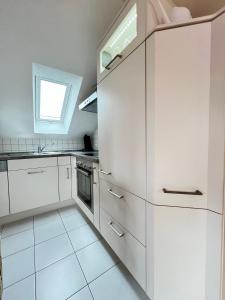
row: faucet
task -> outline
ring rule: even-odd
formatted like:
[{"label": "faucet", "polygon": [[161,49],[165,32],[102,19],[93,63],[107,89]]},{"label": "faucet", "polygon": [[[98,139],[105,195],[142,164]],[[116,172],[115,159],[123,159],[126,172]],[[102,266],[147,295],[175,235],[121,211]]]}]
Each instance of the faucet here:
[{"label": "faucet", "polygon": [[44,145],[38,145],[38,153],[42,153],[46,146]]}]

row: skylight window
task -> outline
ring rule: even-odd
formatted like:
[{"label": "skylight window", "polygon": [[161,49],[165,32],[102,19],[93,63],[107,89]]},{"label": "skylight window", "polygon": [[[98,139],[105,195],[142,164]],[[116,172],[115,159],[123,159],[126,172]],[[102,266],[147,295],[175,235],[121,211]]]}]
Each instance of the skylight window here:
[{"label": "skylight window", "polygon": [[41,80],[40,85],[40,119],[49,120],[57,120],[59,121],[62,117],[62,113],[63,105],[65,101],[67,86],[65,85],[47,81],[45,80]]},{"label": "skylight window", "polygon": [[34,118],[34,133],[59,134],[67,134],[69,129],[82,81],[82,77],[59,70],[36,64],[33,64],[33,96]]}]

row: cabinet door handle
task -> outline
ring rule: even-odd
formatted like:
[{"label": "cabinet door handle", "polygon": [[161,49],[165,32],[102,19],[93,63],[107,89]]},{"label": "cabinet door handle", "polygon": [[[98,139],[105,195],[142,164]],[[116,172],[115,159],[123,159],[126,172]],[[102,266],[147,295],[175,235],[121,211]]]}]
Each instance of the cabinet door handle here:
[{"label": "cabinet door handle", "polygon": [[27,172],[28,175],[41,174],[47,172],[43,170],[39,171],[31,171]]},{"label": "cabinet door handle", "polygon": [[113,223],[111,220],[108,224],[110,227],[120,238],[124,236],[124,233],[123,232],[119,232],[113,225]]},{"label": "cabinet door handle", "polygon": [[117,59],[120,58],[121,60],[122,56],[123,55],[117,54],[105,67],[105,69],[110,70],[110,67],[113,62]]},{"label": "cabinet door handle", "polygon": [[67,168],[67,179],[71,179],[70,178],[69,170],[71,169]]},{"label": "cabinet door handle", "polygon": [[119,195],[115,193],[110,189],[108,189],[108,193],[109,193],[119,199],[121,199],[125,197],[123,195]]},{"label": "cabinet door handle", "polygon": [[111,175],[113,173],[109,172],[106,172],[101,169],[100,172],[101,173],[105,175]]},{"label": "cabinet door handle", "polygon": [[200,196],[204,194],[200,191],[198,190],[192,192],[182,191],[167,190],[166,188],[163,188],[163,192],[169,194],[176,194],[189,195],[193,195]]}]

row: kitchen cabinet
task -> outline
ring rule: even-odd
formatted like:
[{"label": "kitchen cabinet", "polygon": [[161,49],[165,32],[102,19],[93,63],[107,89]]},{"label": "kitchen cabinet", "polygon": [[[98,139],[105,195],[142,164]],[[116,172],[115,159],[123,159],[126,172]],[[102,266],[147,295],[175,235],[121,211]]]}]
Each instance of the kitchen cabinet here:
[{"label": "kitchen cabinet", "polygon": [[8,177],[7,172],[0,172],[0,217],[6,216],[9,215],[9,202],[8,185]]},{"label": "kitchen cabinet", "polygon": [[105,180],[144,199],[146,199],[146,146],[145,105],[145,45],[143,44],[139,47],[98,85],[98,129],[99,145],[100,169],[100,177]]},{"label": "kitchen cabinet", "polygon": [[76,164],[76,157],[71,157],[71,161],[72,175],[72,197],[76,202],[77,198],[77,179]]},{"label": "kitchen cabinet", "polygon": [[93,163],[93,191],[94,209],[94,219],[93,221],[95,226],[99,231],[100,229],[100,193],[99,189],[100,184],[99,179],[99,164],[97,163]]},{"label": "kitchen cabinet", "polygon": [[147,293],[150,298],[156,300],[203,300],[210,299],[219,300],[220,296],[221,262],[222,220],[221,215],[205,210],[171,207],[155,206],[148,203],[147,214],[147,227],[148,231],[147,238]]},{"label": "kitchen cabinet", "polygon": [[60,201],[69,200],[72,198],[72,178],[71,169],[71,165],[66,165],[64,166],[60,166],[58,167],[59,175],[59,193]]},{"label": "kitchen cabinet", "polygon": [[[28,166],[35,166],[35,168],[24,169],[16,170],[8,171],[9,183],[10,207],[10,213],[16,213],[43,206],[59,202],[58,183],[58,175],[57,158],[54,160],[47,158],[45,164],[45,158],[40,158],[35,163],[35,159],[19,160],[18,161],[14,160],[9,163],[9,168],[24,168]],[[48,167],[49,162],[55,163],[55,166]],[[23,165],[21,161],[24,161],[24,165]]]},{"label": "kitchen cabinet", "polygon": [[224,36],[225,17],[221,16],[212,22],[192,25],[155,32],[147,41],[147,139],[148,177],[147,181],[148,193],[147,199],[152,203],[162,205],[188,207],[208,209],[222,214],[223,202],[224,168],[225,104],[224,100],[225,94],[224,86],[225,68],[224,61],[225,41],[220,39]]}]

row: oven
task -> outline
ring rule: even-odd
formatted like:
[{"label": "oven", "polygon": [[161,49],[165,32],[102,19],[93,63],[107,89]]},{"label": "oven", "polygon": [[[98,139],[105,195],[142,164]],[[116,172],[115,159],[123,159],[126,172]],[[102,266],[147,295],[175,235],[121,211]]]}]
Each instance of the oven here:
[{"label": "oven", "polygon": [[78,158],[80,159],[77,159],[76,167],[77,173],[77,195],[82,202],[86,205],[89,210],[93,213],[94,208],[93,201],[93,166],[91,162],[85,160]]}]

